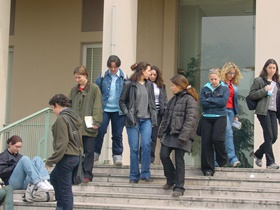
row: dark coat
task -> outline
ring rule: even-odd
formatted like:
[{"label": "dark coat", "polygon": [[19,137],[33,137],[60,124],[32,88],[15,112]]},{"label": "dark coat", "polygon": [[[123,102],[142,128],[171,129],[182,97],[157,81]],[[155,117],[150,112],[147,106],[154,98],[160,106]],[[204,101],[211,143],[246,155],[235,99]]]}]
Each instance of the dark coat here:
[{"label": "dark coat", "polygon": [[22,156],[21,154],[12,154],[6,149],[5,151],[0,154],[0,177],[5,183],[5,185],[7,185],[9,184],[8,181],[19,160],[23,157]]},{"label": "dark coat", "polygon": [[167,132],[172,135],[178,136],[177,141],[178,142],[174,142],[174,147],[179,147],[185,150],[183,145],[187,145],[188,141],[193,141],[196,136],[196,131],[199,118],[199,107],[197,101],[190,95],[185,91],[184,91],[174,96],[170,101],[169,101],[164,115],[159,129],[158,136],[161,139]]},{"label": "dark coat", "polygon": [[165,110],[168,102],[166,90],[166,88],[164,84],[162,88],[159,88],[160,92],[159,97],[159,113],[160,115],[164,115]]},{"label": "dark coat", "polygon": [[[129,127],[136,126],[137,124],[137,110],[136,105],[138,102],[136,96],[137,87],[135,82],[129,80],[124,83],[124,84],[119,103],[121,111],[125,117],[125,126]],[[155,102],[154,90],[153,85],[150,81],[146,80],[145,83],[149,98],[148,99],[148,110],[150,114],[152,126],[157,126],[157,114]]]}]

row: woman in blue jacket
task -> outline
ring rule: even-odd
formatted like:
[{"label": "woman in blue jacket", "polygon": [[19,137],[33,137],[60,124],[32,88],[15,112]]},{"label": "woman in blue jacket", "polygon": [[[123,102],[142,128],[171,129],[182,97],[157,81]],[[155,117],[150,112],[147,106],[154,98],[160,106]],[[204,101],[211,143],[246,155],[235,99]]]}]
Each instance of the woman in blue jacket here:
[{"label": "woman in blue jacket", "polygon": [[203,111],[200,123],[200,127],[199,129],[204,132],[198,132],[201,136],[201,167],[202,171],[205,176],[213,176],[215,172],[214,161],[214,149],[216,153],[216,160],[221,167],[226,165],[228,159],[227,154],[225,148],[225,138],[227,118],[227,107],[226,107],[229,95],[229,91],[227,87],[221,83],[221,78],[220,69],[216,68],[211,68],[208,75],[210,82],[206,83],[201,90],[200,97],[200,103]]}]

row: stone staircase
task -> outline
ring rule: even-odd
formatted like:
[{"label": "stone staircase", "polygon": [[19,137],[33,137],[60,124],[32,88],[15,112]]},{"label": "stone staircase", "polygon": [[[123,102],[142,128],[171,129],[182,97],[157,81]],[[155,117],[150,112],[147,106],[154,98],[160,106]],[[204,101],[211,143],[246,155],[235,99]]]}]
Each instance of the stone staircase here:
[{"label": "stone staircase", "polygon": [[[280,209],[280,170],[274,170],[254,169],[232,168],[217,168],[216,172],[214,177],[207,177],[203,176],[199,168],[186,167],[185,188],[186,190],[184,196],[177,198],[172,198],[172,190],[164,191],[162,188],[166,181],[163,172],[162,166],[151,166],[151,172],[154,182],[148,183],[141,181],[137,184],[132,184],[128,183],[129,166],[118,167],[111,165],[97,165],[94,169],[94,180],[92,183],[73,186],[75,204],[74,205],[74,210],[98,209],[131,210],[129,209],[144,210],[154,210],[158,209],[165,210],[179,210],[183,209],[187,210],[226,209],[241,209],[248,210],[252,209],[269,210]],[[56,207],[54,202],[49,203],[45,202],[39,203],[26,203],[22,201],[22,196],[24,191],[17,190],[14,195],[15,203],[15,210],[52,210]]]}]

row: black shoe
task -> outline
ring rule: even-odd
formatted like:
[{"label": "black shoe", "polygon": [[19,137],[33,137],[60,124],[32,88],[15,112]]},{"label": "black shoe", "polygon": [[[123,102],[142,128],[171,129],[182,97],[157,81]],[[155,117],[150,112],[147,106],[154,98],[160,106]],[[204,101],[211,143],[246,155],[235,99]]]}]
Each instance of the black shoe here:
[{"label": "black shoe", "polygon": [[134,180],[130,180],[129,183],[138,183],[138,181]]},{"label": "black shoe", "polygon": [[153,179],[150,177],[146,177],[148,178],[142,178],[140,179],[146,182],[153,182]]},{"label": "black shoe", "polygon": [[210,171],[206,171],[204,175],[205,176],[213,176],[211,172]]}]

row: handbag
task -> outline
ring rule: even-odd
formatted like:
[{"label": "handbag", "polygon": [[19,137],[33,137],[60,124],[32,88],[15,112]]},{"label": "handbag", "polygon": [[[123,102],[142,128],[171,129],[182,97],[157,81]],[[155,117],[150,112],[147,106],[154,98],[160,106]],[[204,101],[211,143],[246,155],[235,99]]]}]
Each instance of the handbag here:
[{"label": "handbag", "polygon": [[78,142],[79,137],[78,133],[74,126],[72,121],[69,116],[66,116],[67,120],[69,121],[72,128],[73,134],[73,136],[78,146],[79,152],[79,162],[77,166],[73,169],[72,176],[72,183],[73,185],[77,185],[83,182],[84,178],[84,174],[83,165],[84,157],[81,150],[82,148],[80,147],[79,140]]},{"label": "handbag", "polygon": [[250,99],[249,94],[246,98],[246,100],[247,106],[249,110],[255,110],[257,106],[259,100],[254,100]]}]

